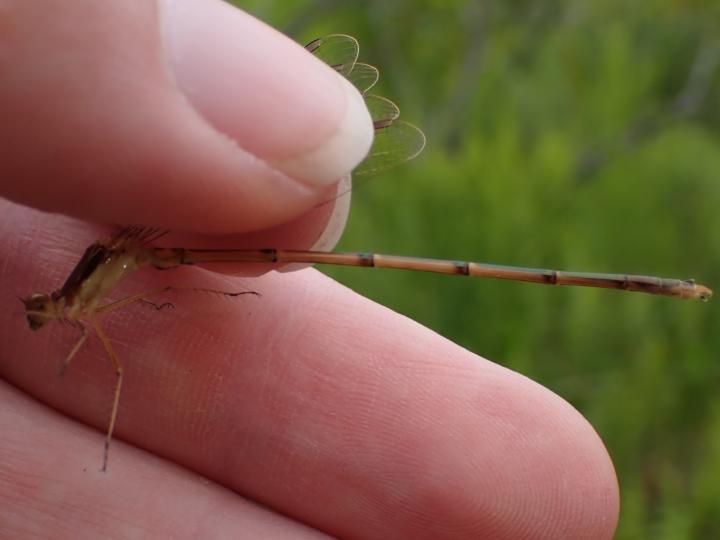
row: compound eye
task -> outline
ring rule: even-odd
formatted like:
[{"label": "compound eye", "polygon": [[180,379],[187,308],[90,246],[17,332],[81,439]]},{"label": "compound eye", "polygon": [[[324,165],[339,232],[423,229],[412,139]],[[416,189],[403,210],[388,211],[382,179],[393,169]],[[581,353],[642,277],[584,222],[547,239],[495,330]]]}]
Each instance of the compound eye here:
[{"label": "compound eye", "polygon": [[43,316],[34,314],[29,314],[26,318],[29,326],[31,330],[35,331],[39,329],[47,322],[47,318]]},{"label": "compound eye", "polygon": [[29,327],[33,330],[37,330],[40,328],[47,322],[48,318],[45,314],[47,313],[48,307],[51,301],[50,295],[43,293],[35,293],[20,301],[23,302]]},{"label": "compound eye", "polygon": [[33,293],[26,298],[21,300],[25,307],[26,311],[45,311],[46,307],[50,300],[50,296],[45,293]]}]

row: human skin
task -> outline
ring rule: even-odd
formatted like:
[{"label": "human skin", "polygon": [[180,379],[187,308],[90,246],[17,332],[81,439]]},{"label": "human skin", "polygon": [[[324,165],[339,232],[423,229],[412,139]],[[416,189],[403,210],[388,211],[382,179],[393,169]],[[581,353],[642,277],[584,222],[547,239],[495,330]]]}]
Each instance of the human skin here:
[{"label": "human skin", "polygon": [[[27,328],[18,296],[59,287],[88,243],[112,230],[106,223],[135,223],[181,231],[166,240],[173,245],[311,247],[325,228],[340,227],[321,203],[335,187],[282,173],[285,162],[325,144],[345,112],[345,100],[332,71],[268,27],[247,16],[234,15],[215,32],[231,32],[233,23],[243,26],[232,39],[262,40],[261,52],[226,60],[242,64],[242,83],[226,95],[189,96],[194,66],[168,65],[186,58],[182,46],[169,53],[166,32],[186,32],[180,7],[227,13],[212,0],[186,2],[17,0],[0,5],[0,164],[0,261],[0,377],[0,537],[94,538],[98,537],[247,538],[597,538],[611,538],[618,518],[618,491],[613,467],[600,439],[584,418],[561,398],[527,378],[464,350],[433,332],[358,295],[312,269],[238,277],[196,268],[138,272],[121,285],[119,296],[168,284],[261,293],[232,299],[191,293],[170,297],[174,310],[135,305],[105,317],[104,325],[125,368],[125,381],[108,471],[101,474],[102,432],[106,427],[115,376],[99,342],[91,339],[61,378],[57,368],[78,337],[78,329],[55,323],[34,334]],[[282,88],[309,84],[323,99],[311,99],[301,90],[276,98]],[[233,122],[234,114],[248,118],[261,110],[263,121]]]}]

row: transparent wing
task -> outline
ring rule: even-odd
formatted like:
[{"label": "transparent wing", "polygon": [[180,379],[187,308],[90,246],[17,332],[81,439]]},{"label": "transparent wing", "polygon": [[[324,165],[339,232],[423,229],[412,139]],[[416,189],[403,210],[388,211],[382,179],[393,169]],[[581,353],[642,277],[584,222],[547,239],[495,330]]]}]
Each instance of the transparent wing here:
[{"label": "transparent wing", "polygon": [[353,172],[354,177],[369,177],[408,161],[414,158],[423,150],[426,140],[424,133],[417,127],[407,122],[396,120],[384,128],[376,129],[374,142],[368,155],[365,159]]},{"label": "transparent wing", "polygon": [[376,134],[377,135],[378,131],[387,127],[395,120],[399,117],[400,113],[399,109],[395,103],[383,97],[374,95],[366,95],[364,99],[372,119]]},{"label": "transparent wing", "polygon": [[305,46],[307,50],[322,60],[345,77],[349,76],[356,64],[359,52],[359,44],[353,37],[342,34],[333,34],[313,40]]},{"label": "transparent wing", "polygon": [[371,149],[367,157],[353,172],[354,177],[369,177],[408,161],[417,156],[423,149],[426,141],[424,133],[414,125],[398,120],[400,112],[396,104],[383,97],[366,93],[378,82],[380,72],[374,67],[357,61],[359,53],[359,44],[353,37],[342,34],[333,34],[313,40],[305,46],[307,50],[325,62],[349,80],[363,95],[372,119],[375,130],[375,138]]},{"label": "transparent wing", "polygon": [[356,62],[351,72],[346,76],[355,87],[364,95],[376,84],[379,78],[379,70],[373,66],[367,64]]}]

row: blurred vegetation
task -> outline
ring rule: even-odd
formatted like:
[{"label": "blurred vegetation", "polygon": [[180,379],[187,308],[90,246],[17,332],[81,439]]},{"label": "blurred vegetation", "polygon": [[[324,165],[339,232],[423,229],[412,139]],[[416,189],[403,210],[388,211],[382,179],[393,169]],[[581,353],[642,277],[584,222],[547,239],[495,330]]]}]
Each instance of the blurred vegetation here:
[{"label": "blurred vegetation", "polygon": [[[720,289],[720,4],[713,0],[587,0],[448,1],[430,0],[380,0],[357,2],[255,0],[235,3],[301,42],[335,31],[355,35],[361,43],[361,58],[381,69],[380,92],[400,104],[404,117],[424,128],[430,142],[421,157],[354,190],[352,218],[339,248],[577,270],[642,273],[696,279]],[[720,302],[720,297],[706,304],[611,291],[558,288],[380,270],[334,269],[327,272],[354,289],[426,325],[462,345],[541,382],[575,405],[598,430],[613,457],[622,489],[622,514],[617,539],[720,539]]]}]

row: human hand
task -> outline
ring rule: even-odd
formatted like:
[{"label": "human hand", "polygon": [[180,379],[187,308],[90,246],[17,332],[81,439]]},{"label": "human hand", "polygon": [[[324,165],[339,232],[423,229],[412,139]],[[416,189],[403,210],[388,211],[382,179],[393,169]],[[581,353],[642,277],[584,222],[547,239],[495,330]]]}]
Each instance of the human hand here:
[{"label": "human hand", "polygon": [[[315,206],[335,192],[330,180],[354,165],[349,141],[309,163],[297,158],[324,145],[347,116],[349,98],[333,72],[270,29],[225,5],[209,0],[151,3],[144,0],[74,3],[17,1],[3,8],[4,82],[0,86],[2,195],[23,204],[76,217],[47,214],[5,201],[0,202],[2,310],[0,440],[0,536],[91,537],[102,536],[296,538],[334,535],[346,538],[609,538],[617,520],[617,488],[612,466],[599,438],[585,420],[564,401],[528,379],[474,355],[413,322],[359,296],[312,269],[242,280],[189,268],[133,275],[122,288],[129,293],[171,283],[263,294],[228,301],[210,296],[177,296],[173,312],[136,306],[109,316],[105,324],[127,373],[108,473],[100,474],[102,436],[88,425],[105,430],[114,380],[108,359],[95,341],[88,344],[62,378],[56,370],[77,336],[77,329],[56,324],[31,335],[16,296],[60,285],[88,243],[108,230],[82,221],[136,223],[184,231],[176,242],[198,247],[261,245],[306,248],[337,235],[345,212]],[[317,178],[310,171],[325,167]]]}]

